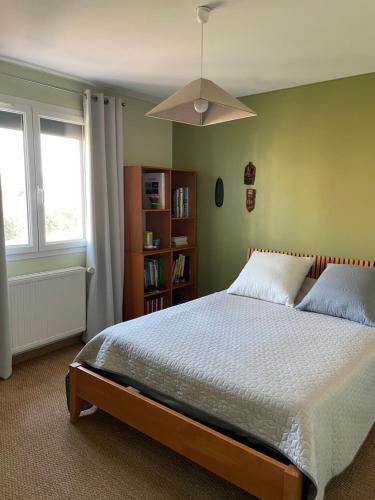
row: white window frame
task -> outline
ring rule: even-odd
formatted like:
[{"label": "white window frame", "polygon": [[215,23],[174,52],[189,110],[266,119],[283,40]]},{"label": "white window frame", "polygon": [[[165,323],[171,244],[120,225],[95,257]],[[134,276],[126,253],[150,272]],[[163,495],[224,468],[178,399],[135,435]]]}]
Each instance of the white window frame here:
[{"label": "white window frame", "polygon": [[40,118],[52,119],[84,126],[83,113],[78,110],[45,104],[35,101],[4,95],[0,95],[0,111],[12,112],[23,115],[23,122],[25,162],[25,179],[27,203],[29,245],[6,245],[7,260],[26,260],[32,258],[84,251],[86,246],[86,184],[84,162],[84,149],[82,141],[81,158],[82,207],[83,219],[83,239],[47,243],[45,239],[45,225],[43,195],[43,183],[41,157],[40,130]]},{"label": "white window frame", "polygon": [[37,214],[36,200],[33,194],[36,188],[34,170],[34,153],[32,115],[31,107],[25,103],[12,101],[3,101],[4,96],[0,96],[1,101],[0,106],[0,110],[8,112],[22,115],[23,119],[24,164],[25,170],[25,183],[27,208],[28,236],[29,244],[25,245],[10,245],[6,246],[6,255],[21,255],[38,252],[38,237]]},{"label": "white window frame", "polygon": [[37,200],[38,220],[43,222],[39,227],[39,251],[44,252],[54,250],[60,250],[70,248],[82,247],[86,245],[86,201],[85,179],[83,149],[83,143],[81,143],[81,196],[83,219],[83,239],[67,240],[60,242],[52,242],[48,243],[46,240],[45,231],[44,193],[43,183],[40,132],[40,119],[42,118],[80,125],[83,126],[83,120],[75,115],[71,115],[50,110],[44,110],[40,108],[34,111],[34,144],[36,163],[37,195]]}]

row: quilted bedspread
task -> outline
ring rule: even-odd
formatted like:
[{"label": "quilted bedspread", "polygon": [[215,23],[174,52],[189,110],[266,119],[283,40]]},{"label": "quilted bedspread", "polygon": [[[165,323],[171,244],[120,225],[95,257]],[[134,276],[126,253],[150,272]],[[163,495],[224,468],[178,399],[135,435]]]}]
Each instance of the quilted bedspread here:
[{"label": "quilted bedspread", "polygon": [[327,482],[349,465],[374,423],[375,407],[375,329],[345,320],[296,310],[285,306],[219,292],[193,301],[108,328],[91,340],[75,359],[86,362],[93,366],[130,377],[159,392],[223,420],[275,447],[290,459],[315,485],[308,495],[322,500]]}]

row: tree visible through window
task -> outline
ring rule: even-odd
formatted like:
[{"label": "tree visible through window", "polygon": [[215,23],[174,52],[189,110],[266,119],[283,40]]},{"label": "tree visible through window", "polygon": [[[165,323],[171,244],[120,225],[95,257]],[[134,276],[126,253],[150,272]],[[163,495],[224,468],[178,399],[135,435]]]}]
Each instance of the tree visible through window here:
[{"label": "tree visible through window", "polygon": [[80,239],[84,237],[82,202],[82,189],[81,160],[82,126],[48,119],[40,118],[41,134],[41,159],[44,195],[45,227],[45,235],[46,243]]}]

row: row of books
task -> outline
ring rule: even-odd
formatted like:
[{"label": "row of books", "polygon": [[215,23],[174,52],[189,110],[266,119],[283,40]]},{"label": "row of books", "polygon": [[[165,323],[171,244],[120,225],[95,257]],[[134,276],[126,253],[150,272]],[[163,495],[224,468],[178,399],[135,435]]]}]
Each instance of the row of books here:
[{"label": "row of books", "polygon": [[172,245],[175,246],[184,246],[188,245],[188,237],[186,236],[172,236],[171,239]]},{"label": "row of books", "polygon": [[144,285],[145,291],[152,291],[158,289],[162,287],[163,279],[163,263],[160,257],[154,258],[144,258]]},{"label": "row of books", "polygon": [[189,217],[189,187],[181,187],[173,190],[172,201],[172,217]]},{"label": "row of books", "polygon": [[190,259],[188,255],[178,254],[173,257],[172,280],[173,283],[177,283],[183,281],[189,281],[190,277]]},{"label": "row of books", "polygon": [[145,300],[144,303],[144,310],[145,314],[149,314],[163,309],[164,304],[164,300],[163,297],[158,297],[156,298],[150,298]]}]

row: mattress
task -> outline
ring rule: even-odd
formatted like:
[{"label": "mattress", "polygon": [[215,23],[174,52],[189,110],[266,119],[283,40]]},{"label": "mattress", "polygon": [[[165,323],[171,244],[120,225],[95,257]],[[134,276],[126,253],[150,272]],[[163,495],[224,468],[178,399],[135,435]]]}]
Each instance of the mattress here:
[{"label": "mattress", "polygon": [[311,481],[307,497],[322,500],[327,482],[349,465],[374,423],[375,405],[375,329],[342,319],[297,310],[285,306],[220,292],[108,328],[91,340],[78,355],[76,360],[131,379],[156,392],[212,416],[277,449],[301,470]]}]

